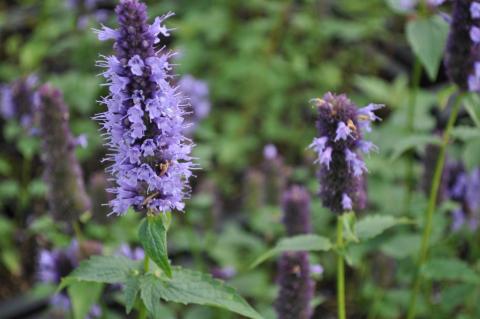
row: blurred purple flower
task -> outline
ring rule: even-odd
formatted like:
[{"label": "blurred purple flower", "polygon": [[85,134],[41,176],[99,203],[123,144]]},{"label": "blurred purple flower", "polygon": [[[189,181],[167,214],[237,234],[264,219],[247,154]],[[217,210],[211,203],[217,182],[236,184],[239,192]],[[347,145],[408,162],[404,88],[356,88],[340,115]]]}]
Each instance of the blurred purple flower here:
[{"label": "blurred purple flower", "polygon": [[266,160],[271,160],[275,159],[278,155],[278,151],[275,145],[273,144],[267,144],[266,146],[265,144],[263,151],[263,155]]},{"label": "blurred purple flower", "polygon": [[315,276],[319,276],[323,274],[324,270],[323,266],[319,264],[315,264],[310,266],[310,270],[311,274]]},{"label": "blurred purple flower", "polygon": [[336,95],[328,93],[321,99],[312,100],[317,107],[318,111],[317,127],[319,136],[315,138],[309,147],[317,153],[316,163],[320,164],[319,178],[321,187],[320,196],[324,206],[336,213],[340,213],[353,209],[362,209],[364,205],[365,183],[363,176],[367,169],[366,165],[358,151],[367,154],[377,148],[370,142],[364,141],[362,133],[371,131],[371,122],[379,120],[374,111],[384,106],[372,103],[363,108],[358,109],[345,95]]},{"label": "blurred purple flower", "polygon": [[476,92],[480,92],[480,10],[480,1],[474,0],[458,0],[454,1],[450,32],[446,48],[445,63],[448,75],[451,81],[458,85],[463,90],[467,90]]},{"label": "blurred purple flower", "polygon": [[39,134],[42,140],[42,152],[41,156],[45,167],[44,172],[44,176],[48,189],[48,200],[51,212],[56,220],[70,221],[77,218],[91,207],[90,201],[86,193],[81,168],[75,153],[75,148],[76,142],[70,129],[68,121],[69,117],[68,109],[64,102],[62,93],[57,89],[47,84],[39,88],[40,101],[38,114],[40,127]]},{"label": "blurred purple flower", "polygon": [[211,275],[216,278],[218,279],[227,280],[233,278],[236,274],[237,273],[234,267],[228,266],[224,267],[213,267],[210,271]]},{"label": "blurred purple flower", "polygon": [[172,13],[156,18],[152,25],[147,25],[147,13],[145,5],[136,0],[122,0],[116,9],[120,26],[117,30],[106,27],[96,31],[100,40],[114,39],[116,55],[106,57],[98,64],[106,69],[103,74],[108,82],[110,94],[101,101],[107,106],[107,111],[97,116],[106,132],[111,153],[106,159],[114,163],[107,170],[114,176],[117,186],[109,190],[117,196],[110,203],[113,214],[124,214],[130,206],[140,212],[150,211],[156,213],[184,209],[184,199],[189,196],[190,190],[188,180],[192,175],[191,171],[195,166],[190,155],[193,143],[181,134],[186,126],[184,121],[185,107],[177,87],[172,87],[169,82],[173,77],[168,59],[174,54],[157,51],[156,44],[160,42],[158,35],[169,36],[169,30],[163,23]]},{"label": "blurred purple flower", "polygon": [[[314,291],[314,283],[310,276],[311,266],[310,268],[308,253],[304,251],[297,252],[286,252],[281,255],[278,264],[278,282],[280,286],[279,294],[275,303],[275,307],[279,319],[306,319],[310,318],[312,311],[310,304]],[[283,210],[284,214],[283,221],[288,236],[292,236],[311,233],[310,196],[307,190],[301,186],[293,185],[284,192],[283,199]]]},{"label": "blurred purple flower", "polygon": [[207,117],[210,111],[211,107],[209,96],[209,88],[207,82],[195,78],[191,75],[184,75],[179,82],[179,86],[180,90],[185,97],[189,99],[190,104],[192,111],[193,123],[196,124],[201,120]]},{"label": "blurred purple flower", "polygon": [[35,90],[37,85],[37,78],[34,74],[29,76],[19,79],[8,85],[4,85],[0,87],[0,114],[7,120],[15,119],[21,124],[23,128],[30,130],[33,128],[36,111],[39,102],[38,95]]},{"label": "blurred purple flower", "polygon": [[143,249],[139,247],[135,247],[133,248],[128,244],[124,243],[120,245],[120,246],[117,253],[122,256],[124,256],[130,259],[135,260],[143,260],[145,255]]}]

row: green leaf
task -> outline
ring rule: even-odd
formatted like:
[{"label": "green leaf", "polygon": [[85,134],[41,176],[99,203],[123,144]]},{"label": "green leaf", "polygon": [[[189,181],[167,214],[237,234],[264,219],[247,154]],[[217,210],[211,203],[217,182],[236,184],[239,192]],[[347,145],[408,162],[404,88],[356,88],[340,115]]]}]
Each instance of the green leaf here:
[{"label": "green leaf", "polygon": [[286,238],[281,239],[274,248],[266,252],[260,256],[251,264],[250,268],[254,268],[269,258],[274,256],[279,253],[289,251],[327,251],[332,248],[332,244],[328,238],[321,236],[310,234],[305,235],[300,235],[292,237]]},{"label": "green leaf", "polygon": [[221,281],[213,278],[209,275],[198,272],[187,270],[180,267],[173,267],[172,276],[171,278],[164,277],[160,278],[152,274],[148,274],[142,277],[140,286],[141,292],[141,297],[148,311],[152,312],[161,299],[168,302],[173,302],[185,304],[195,304],[204,305],[222,308],[230,311],[250,318],[257,319],[262,318],[234,289],[226,285]]},{"label": "green leaf", "polygon": [[461,260],[452,258],[436,258],[428,261],[422,268],[422,275],[426,278],[433,280],[447,280],[467,282],[474,283],[480,283],[480,276],[474,271],[470,268],[468,264]]},{"label": "green leaf", "polygon": [[477,93],[473,93],[475,94],[470,94],[462,101],[464,102],[464,106],[472,120],[479,129],[480,127],[480,111],[478,107],[480,104],[480,98]]},{"label": "green leaf", "polygon": [[448,35],[449,28],[448,24],[441,17],[436,15],[433,15],[427,18],[421,18],[409,21],[406,27],[406,31],[407,39],[414,53],[421,62],[426,70],[429,77],[432,81],[436,79],[440,63],[442,59],[445,46]]},{"label": "green leaf", "polygon": [[102,291],[103,285],[99,283],[83,282],[76,281],[76,282],[70,284],[67,290],[71,300],[72,304],[72,310],[74,319],[82,319],[86,318],[92,307],[97,301]]},{"label": "green leaf", "polygon": [[441,138],[437,136],[427,135],[413,135],[404,138],[397,142],[392,150],[392,154],[389,161],[394,161],[399,158],[402,154],[411,149],[415,148],[419,149],[424,147],[429,144],[441,145]]},{"label": "green leaf", "polygon": [[126,310],[127,314],[129,314],[133,308],[136,300],[137,295],[140,289],[140,284],[139,277],[137,276],[132,276],[127,279],[125,283],[124,294]]},{"label": "green leaf", "polygon": [[146,253],[158,266],[162,270],[163,270],[168,277],[172,277],[170,262],[169,264],[167,249],[167,240],[166,238],[167,232],[162,220],[162,216],[147,216],[147,218],[142,221],[139,231],[139,239]]},{"label": "green leaf", "polygon": [[354,212],[347,212],[349,213],[345,213],[338,218],[342,219],[344,234],[345,239],[349,242],[359,242],[359,240],[354,232],[356,220],[356,217]]},{"label": "green leaf", "polygon": [[392,216],[384,215],[370,215],[356,222],[355,232],[357,236],[360,240],[364,240],[372,238],[378,236],[386,230],[396,225],[403,224],[408,224],[413,222],[405,218],[396,218]]},{"label": "green leaf", "polygon": [[137,272],[139,267],[139,262],[131,260],[122,256],[91,256],[88,260],[82,261],[77,269],[72,272],[74,273],[63,279],[59,289],[61,289],[75,281],[83,281],[103,283],[122,283],[126,281],[130,274]]},{"label": "green leaf", "polygon": [[476,127],[464,126],[458,126],[453,129],[451,134],[453,138],[458,139],[462,141],[466,141],[474,139],[480,139],[480,128]]}]

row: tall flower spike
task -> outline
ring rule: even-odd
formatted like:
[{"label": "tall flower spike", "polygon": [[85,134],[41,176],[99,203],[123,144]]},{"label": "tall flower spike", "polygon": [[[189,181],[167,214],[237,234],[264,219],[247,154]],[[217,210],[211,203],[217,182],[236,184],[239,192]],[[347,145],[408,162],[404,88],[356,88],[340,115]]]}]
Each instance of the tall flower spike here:
[{"label": "tall flower spike", "polygon": [[[275,304],[279,319],[306,319],[310,318],[312,311],[310,303],[314,293],[314,283],[310,276],[310,270],[308,253],[303,250],[298,252],[286,252],[281,255],[278,265],[279,276],[278,280],[280,287],[279,294]],[[293,186],[284,192],[283,201],[284,218],[283,221],[287,231],[288,236],[311,233],[310,208],[310,197],[306,189],[298,186]]]},{"label": "tall flower spike", "polygon": [[108,138],[107,144],[112,154],[106,159],[113,163],[108,170],[113,176],[116,186],[109,190],[116,196],[110,203],[113,214],[124,214],[130,206],[138,212],[162,213],[173,210],[184,210],[184,200],[189,194],[188,180],[194,167],[190,154],[192,146],[192,142],[183,136],[183,132],[187,125],[184,122],[185,104],[177,88],[170,84],[173,78],[169,58],[174,54],[156,50],[156,45],[159,41],[158,35],[169,36],[169,30],[163,24],[164,20],[171,16],[171,13],[156,18],[152,25],[147,24],[147,15],[146,6],[137,0],[122,0],[115,10],[120,25],[118,29],[104,27],[97,31],[99,40],[115,39],[115,55],[106,57],[97,64],[106,68],[103,74],[109,85],[109,94],[101,101],[107,107],[107,111],[96,116],[101,122]]},{"label": "tall flower spike", "polygon": [[71,221],[78,217],[90,208],[90,201],[86,193],[82,176],[82,171],[75,154],[75,140],[70,130],[68,123],[69,115],[67,107],[64,102],[61,92],[47,84],[39,88],[39,108],[40,136],[42,140],[42,152],[41,156],[45,166],[44,176],[48,187],[48,198],[50,209],[56,220]]},{"label": "tall flower spike", "polygon": [[363,131],[371,131],[370,122],[380,119],[373,112],[384,105],[371,104],[363,108],[358,109],[345,95],[335,95],[329,92],[321,99],[312,100],[318,109],[317,127],[319,136],[313,140],[309,147],[317,153],[316,163],[320,164],[319,176],[321,189],[320,196],[324,206],[336,213],[340,213],[354,209],[363,209],[365,204],[364,173],[368,171],[360,153],[367,154],[376,149],[375,145],[368,141],[363,140]]},{"label": "tall flower spike", "polygon": [[451,25],[446,50],[445,64],[447,69],[447,73],[451,81],[458,85],[463,90],[467,90],[476,92],[480,92],[480,1],[474,0],[454,0],[453,11]]}]

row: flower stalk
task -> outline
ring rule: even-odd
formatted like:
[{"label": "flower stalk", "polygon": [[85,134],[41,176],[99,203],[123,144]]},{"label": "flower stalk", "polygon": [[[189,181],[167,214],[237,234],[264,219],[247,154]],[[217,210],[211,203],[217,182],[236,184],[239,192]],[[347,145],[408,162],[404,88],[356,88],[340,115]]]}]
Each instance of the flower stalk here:
[{"label": "flower stalk", "polygon": [[421,279],[420,270],[427,259],[429,242],[432,230],[433,216],[436,208],[439,189],[446,156],[446,150],[450,140],[450,136],[459,112],[463,98],[463,93],[460,93],[454,104],[445,130],[443,134],[440,150],[436,164],[429,197],[427,209],[425,213],[425,223],[422,235],[421,247],[418,258],[412,291],[411,297],[408,310],[407,317],[409,319],[415,318],[416,310],[416,303],[421,284]]}]

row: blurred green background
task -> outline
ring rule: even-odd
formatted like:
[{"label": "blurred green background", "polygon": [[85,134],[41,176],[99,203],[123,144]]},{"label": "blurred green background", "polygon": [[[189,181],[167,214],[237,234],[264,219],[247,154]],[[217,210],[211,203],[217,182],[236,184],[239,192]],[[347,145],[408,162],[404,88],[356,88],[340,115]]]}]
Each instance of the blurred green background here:
[{"label": "blurred green background", "polygon": [[[211,113],[199,122],[192,136],[197,145],[194,152],[201,166],[193,182],[193,195],[185,211],[174,215],[174,223],[169,234],[169,249],[173,262],[206,271],[216,267],[234,269],[236,274],[228,281],[267,318],[276,318],[272,305],[276,295],[276,265],[274,259],[252,270],[246,269],[252,261],[284,235],[279,197],[284,183],[306,184],[312,195],[312,213],[315,232],[333,238],[335,217],[322,207],[317,196],[318,184],[315,177],[314,154],[306,149],[315,135],[315,110],[307,101],[328,91],[347,94],[359,107],[371,102],[387,104],[379,115],[383,120],[368,137],[380,147],[380,153],[367,158],[369,204],[365,214],[381,214],[410,217],[419,223],[395,228],[368,242],[351,246],[348,256],[350,264],[347,274],[347,306],[352,318],[400,318],[408,300],[411,276],[420,241],[418,229],[427,200],[420,188],[425,144],[432,142],[432,130],[438,126],[438,116],[453,88],[446,83],[443,65],[434,81],[423,74],[415,108],[415,133],[405,130],[410,91],[409,84],[415,58],[408,45],[404,30],[406,22],[415,17],[414,12],[400,11],[395,1],[375,0],[246,0],[242,1],[220,0],[163,0],[147,2],[151,18],[169,11],[177,13],[166,25],[176,30],[164,45],[179,52],[176,71],[179,77],[189,74],[209,84]],[[103,108],[96,102],[106,91],[95,60],[112,53],[111,43],[99,42],[91,28],[100,28],[100,21],[114,27],[113,1],[100,1],[91,9],[78,1],[44,0],[2,1],[0,5],[0,83],[6,84],[20,77],[35,74],[41,83],[50,82],[62,90],[70,111],[70,124],[75,135],[87,135],[88,146],[77,150],[86,183],[95,204],[92,214],[81,221],[86,238],[102,242],[105,253],[112,253],[122,242],[136,244],[137,214],[106,218],[107,209],[98,204],[107,200],[101,159],[105,154],[98,124],[91,118]],[[20,296],[25,301],[50,294],[52,288],[36,283],[35,269],[38,247],[66,247],[71,240],[47,214],[38,140],[14,121],[1,120],[0,155],[0,301]],[[451,281],[430,285],[435,298],[419,300],[419,312],[426,318],[480,318],[479,283],[453,277]],[[479,265],[478,234],[466,231],[451,233],[450,226],[452,203],[445,203],[435,215],[432,254],[459,261],[478,276]],[[324,273],[316,278],[315,318],[335,318],[334,253],[311,255],[311,263],[323,265]],[[210,308],[169,304],[164,306],[161,318],[237,318],[230,313]],[[453,147],[452,156],[463,161],[469,169],[479,165],[480,145],[477,132],[461,135]],[[413,155],[415,193],[408,210],[405,187],[406,158],[404,152]],[[109,305],[121,302],[121,297],[115,296],[102,304],[105,318],[124,318],[123,309]],[[268,143],[276,146],[279,156],[273,160],[266,159],[262,151]],[[464,113],[460,120],[464,126],[472,126],[469,116]]]}]

